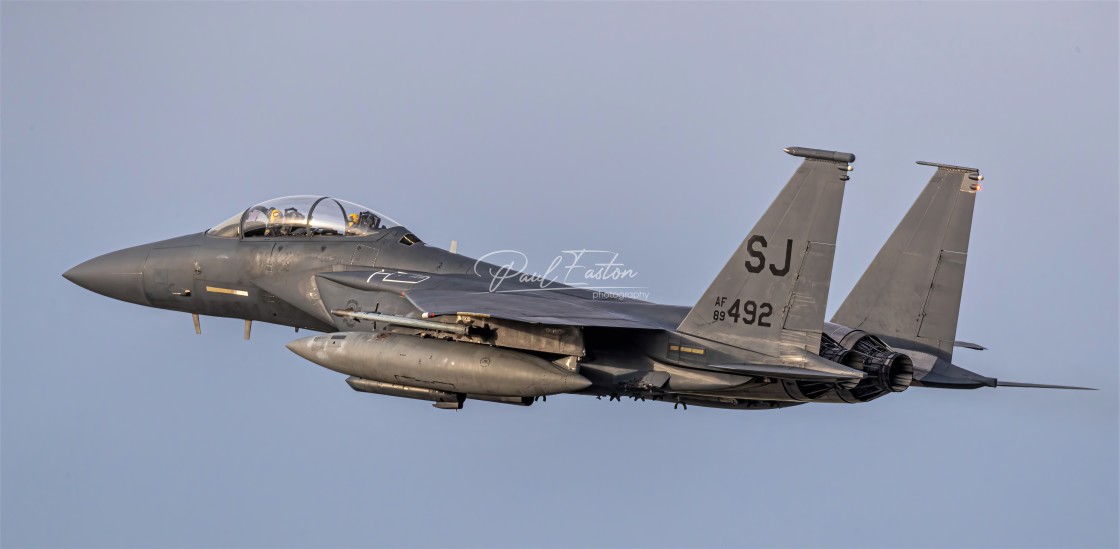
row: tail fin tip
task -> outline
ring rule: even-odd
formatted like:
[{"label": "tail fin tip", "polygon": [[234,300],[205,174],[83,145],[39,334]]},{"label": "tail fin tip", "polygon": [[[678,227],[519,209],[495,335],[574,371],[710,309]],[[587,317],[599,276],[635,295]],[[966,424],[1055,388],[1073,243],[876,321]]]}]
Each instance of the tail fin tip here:
[{"label": "tail fin tip", "polygon": [[809,158],[834,162],[851,163],[856,159],[855,155],[851,153],[802,147],[787,147],[782,150],[790,155],[809,159]]},{"label": "tail fin tip", "polygon": [[929,166],[953,171],[959,171],[969,173],[974,173],[979,174],[979,168],[966,167],[948,164],[925,161],[916,161],[916,164],[925,166]]}]

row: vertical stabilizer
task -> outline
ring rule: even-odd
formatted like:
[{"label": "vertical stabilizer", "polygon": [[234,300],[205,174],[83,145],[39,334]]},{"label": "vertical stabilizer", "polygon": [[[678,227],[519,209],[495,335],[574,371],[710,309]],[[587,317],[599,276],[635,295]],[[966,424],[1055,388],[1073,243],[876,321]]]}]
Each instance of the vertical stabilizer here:
[{"label": "vertical stabilizer", "polygon": [[917,163],[938,168],[920,196],[904,217],[834,316],[832,322],[917,344],[943,359],[950,360],[955,339],[975,200],[982,178],[977,169],[925,162]]},{"label": "vertical stabilizer", "polygon": [[678,331],[793,362],[804,362],[805,351],[816,354],[819,348],[832,269],[837,231],[845,184],[855,158],[853,154],[802,148],[787,148],[785,152],[805,159],[795,173],[679,327]]}]

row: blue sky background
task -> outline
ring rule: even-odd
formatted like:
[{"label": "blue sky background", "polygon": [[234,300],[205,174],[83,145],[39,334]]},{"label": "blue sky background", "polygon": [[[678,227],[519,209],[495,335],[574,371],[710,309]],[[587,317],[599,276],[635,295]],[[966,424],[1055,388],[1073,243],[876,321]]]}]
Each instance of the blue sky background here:
[{"label": "blue sky background", "polygon": [[[8,547],[608,546],[1101,547],[1118,545],[1118,8],[1116,3],[607,3],[4,3],[0,5],[2,193],[1,545]],[[472,402],[461,412],[436,411],[428,403],[355,393],[338,376],[285,350],[291,329],[258,324],[246,343],[238,320],[203,318],[203,336],[194,335],[189,316],[111,301],[66,282],[59,274],[81,261],[115,249],[202,230],[259,200],[291,194],[328,194],[381,209],[436,246],[458,239],[463,254],[522,249],[540,270],[562,249],[615,249],[656,301],[692,305],[798,164],[783,146],[838,148],[858,155],[841,223],[830,311],[836,308],[932,173],[915,159],[979,166],[987,177],[977,207],[958,338],[988,345],[990,351],[958,351],[958,364],[1000,379],[1099,386],[1095,393],[1008,389],[953,392],[915,389],[861,406],[813,405],[772,412],[733,412],[567,396],[525,408]]]}]

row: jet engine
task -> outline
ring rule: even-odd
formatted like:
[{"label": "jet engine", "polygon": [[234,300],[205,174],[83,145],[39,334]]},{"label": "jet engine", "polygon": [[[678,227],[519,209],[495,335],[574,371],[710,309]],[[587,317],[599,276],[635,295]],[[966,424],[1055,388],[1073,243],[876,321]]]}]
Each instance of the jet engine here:
[{"label": "jet engine", "polygon": [[[822,333],[821,339],[820,356],[866,373],[866,377],[853,387],[843,387],[815,382],[805,382],[798,385],[805,396],[815,396],[817,401],[856,403],[866,402],[892,392],[901,392],[907,389],[913,381],[914,373],[913,362],[909,356],[895,351],[879,338],[860,330],[845,329],[848,333],[843,333],[838,341],[827,333]],[[839,335],[837,330],[833,330],[832,335]]]}]

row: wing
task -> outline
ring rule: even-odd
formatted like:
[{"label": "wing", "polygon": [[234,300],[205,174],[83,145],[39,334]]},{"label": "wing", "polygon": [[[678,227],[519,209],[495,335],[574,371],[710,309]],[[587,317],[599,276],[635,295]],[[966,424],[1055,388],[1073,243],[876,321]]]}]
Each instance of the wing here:
[{"label": "wing", "polygon": [[[390,292],[403,296],[423,317],[459,314],[499,318],[535,324],[642,329],[674,329],[687,312],[688,308],[660,305],[637,300],[598,295],[591,291],[559,285],[542,288],[530,285],[504,286],[498,291],[490,291],[489,283],[481,277],[473,275],[446,275],[379,270],[320,273],[318,277],[358,292]],[[324,304],[328,309],[341,307],[345,302],[341,296],[323,295]]]},{"label": "wing", "polygon": [[640,308],[626,307],[621,304],[579,298],[564,294],[544,296],[537,294],[492,293],[486,292],[474,293],[446,290],[418,290],[405,293],[405,297],[421,311],[430,315],[461,314],[483,315],[531,323],[623,328],[660,329],[667,327],[642,314]]}]

